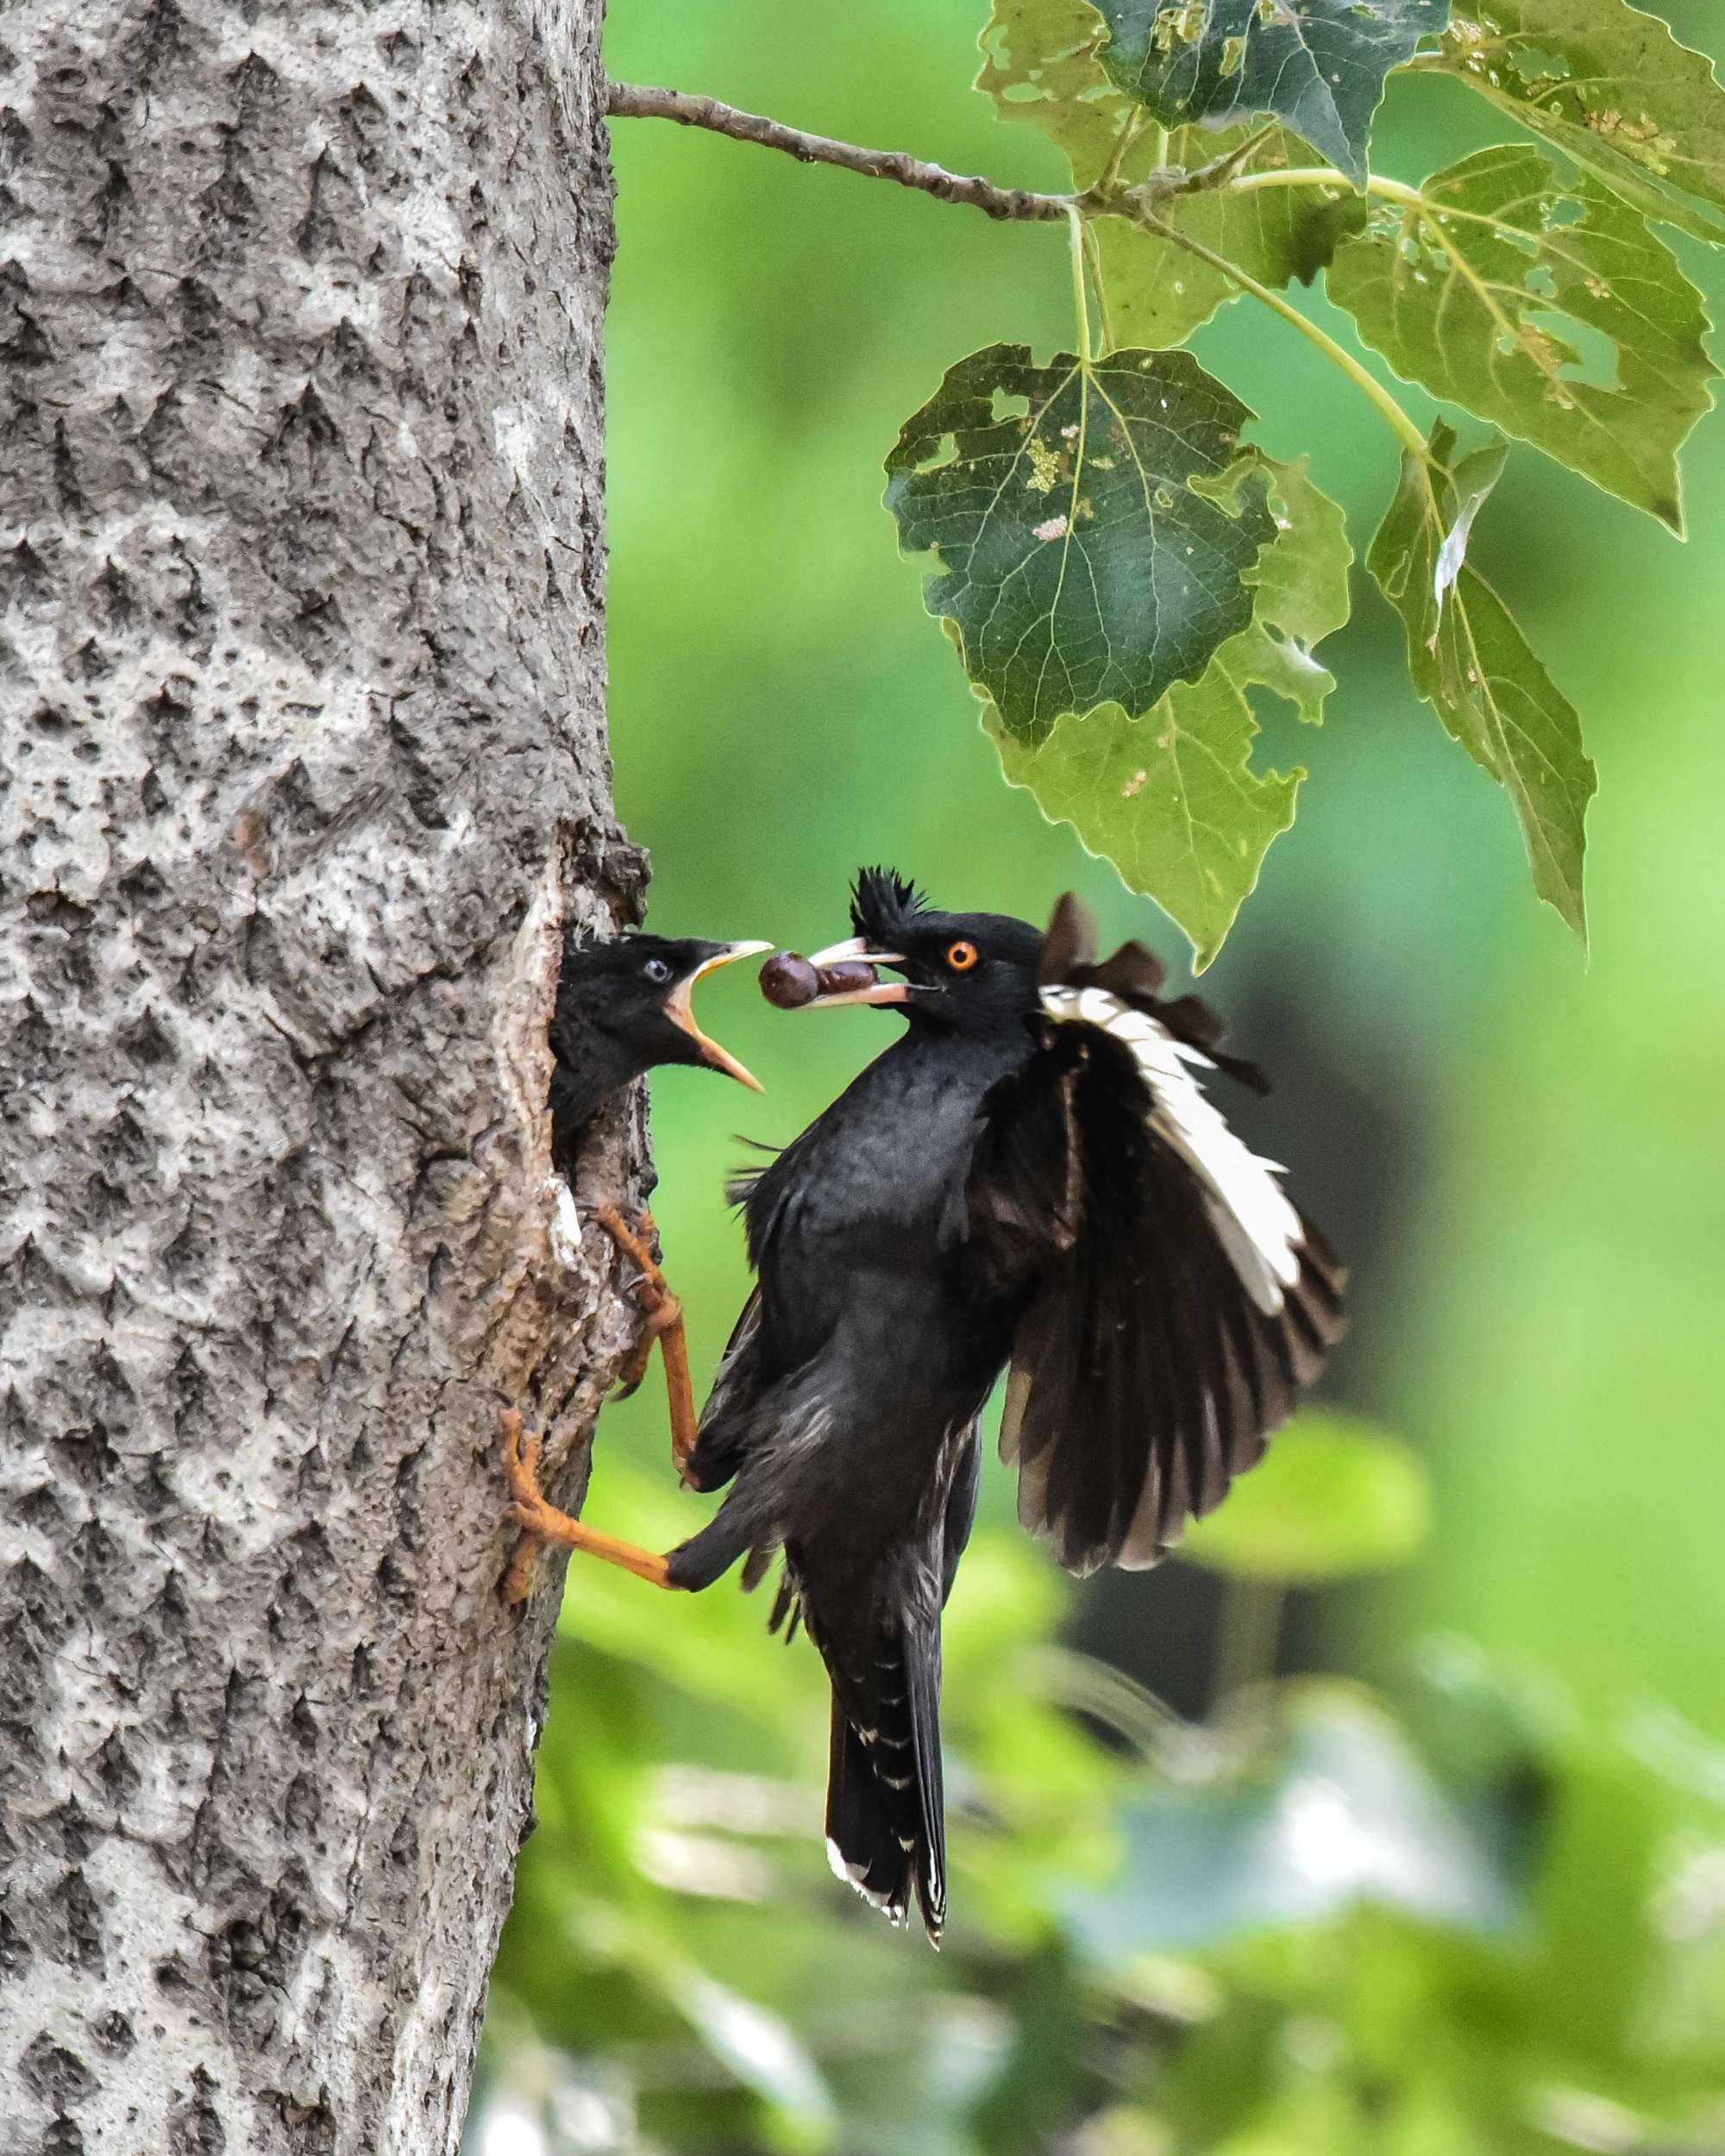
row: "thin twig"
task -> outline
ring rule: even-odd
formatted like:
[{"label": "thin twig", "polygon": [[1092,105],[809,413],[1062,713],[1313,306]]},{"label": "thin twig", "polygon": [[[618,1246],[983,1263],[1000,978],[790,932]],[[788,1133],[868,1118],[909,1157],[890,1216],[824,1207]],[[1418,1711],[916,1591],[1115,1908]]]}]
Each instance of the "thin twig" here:
[{"label": "thin twig", "polygon": [[[1429,459],[1424,438],[1393,397],[1346,350],[1279,295],[1221,255],[1156,215],[1157,205],[1171,197],[1253,184],[1240,169],[1272,128],[1266,124],[1235,148],[1189,172],[1154,172],[1135,188],[1119,187],[1118,158],[1109,177],[1081,194],[1060,195],[1006,188],[980,177],[957,175],[903,153],[870,149],[809,133],[705,97],[662,88],[611,82],[606,93],[610,116],[662,118],[780,151],[804,163],[820,162],[976,209],[997,221],[1070,222],[1082,343],[1088,344],[1083,295],[1083,222],[1100,214],[1132,214],[1143,227],[1199,258],[1284,318],[1326,354],[1373,403],[1429,477]],[[1157,138],[1165,156],[1165,129]]]},{"label": "thin twig", "polygon": [[995,220],[1051,222],[1065,219],[1085,198],[1007,188],[979,177],[958,175],[903,153],[868,148],[809,133],[765,116],[751,114],[705,96],[684,94],[669,89],[612,82],[608,85],[607,109],[610,116],[660,118],[723,134],[737,140],[781,151],[805,163],[820,162],[865,176],[884,179],[942,200],[974,207]]}]

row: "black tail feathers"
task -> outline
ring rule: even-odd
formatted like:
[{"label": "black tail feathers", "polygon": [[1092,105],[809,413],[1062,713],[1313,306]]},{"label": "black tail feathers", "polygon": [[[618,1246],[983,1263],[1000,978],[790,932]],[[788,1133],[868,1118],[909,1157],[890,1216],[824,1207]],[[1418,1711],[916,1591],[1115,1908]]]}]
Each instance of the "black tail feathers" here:
[{"label": "black tail feathers", "polygon": [[834,1683],[826,1827],[827,1855],[835,1872],[898,1923],[905,1922],[913,1896],[932,1943],[938,1945],[946,1915],[944,1806],[938,1714],[940,1657],[938,1619],[893,1620],[835,1652],[818,1639]]}]

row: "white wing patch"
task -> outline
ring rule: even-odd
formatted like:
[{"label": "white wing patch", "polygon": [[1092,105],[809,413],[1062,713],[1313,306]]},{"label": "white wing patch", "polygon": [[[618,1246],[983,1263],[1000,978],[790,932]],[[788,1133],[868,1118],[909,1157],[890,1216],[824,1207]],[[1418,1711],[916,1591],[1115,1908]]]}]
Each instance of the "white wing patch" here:
[{"label": "white wing patch", "polygon": [[1285,1171],[1276,1163],[1258,1156],[1233,1132],[1201,1090],[1194,1070],[1216,1067],[1204,1052],[1176,1038],[1157,1021],[1101,989],[1053,987],[1040,991],[1044,1008],[1057,1022],[1092,1024],[1121,1042],[1132,1054],[1151,1098],[1151,1126],[1196,1173],[1202,1186],[1207,1213],[1234,1269],[1257,1307],[1272,1316],[1283,1311],[1286,1290],[1298,1282],[1304,1235],[1299,1215],[1276,1179]]}]

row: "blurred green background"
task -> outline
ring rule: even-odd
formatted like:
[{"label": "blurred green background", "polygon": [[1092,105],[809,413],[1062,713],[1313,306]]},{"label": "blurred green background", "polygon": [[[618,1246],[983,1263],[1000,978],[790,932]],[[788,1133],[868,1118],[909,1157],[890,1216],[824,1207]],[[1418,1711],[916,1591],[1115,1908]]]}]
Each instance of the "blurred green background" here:
[{"label": "blurred green background", "polygon": [[[1710,420],[1688,454],[1688,545],[1520,448],[1474,549],[1582,715],[1602,784],[1590,821],[1590,963],[1532,895],[1509,807],[1410,695],[1390,615],[1357,573],[1355,621],[1323,649],[1340,683],[1320,735],[1269,720],[1269,760],[1308,766],[1300,811],[1205,987],[1278,1088],[1238,1115],[1355,1266],[1354,1326],[1316,1404],[1398,1434],[1430,1476],[1429,1516],[1329,1552],[1334,1584],[1252,1581],[1184,1562],[1073,1589],[1018,1532],[999,1468],[950,1613],[947,1705],[955,1916],[944,1955],[890,1931],[828,1877],[818,1848],[825,1689],[806,1642],[784,1649],[731,1583],[674,1608],[617,1573],[571,1571],[542,1754],[540,1813],[497,1977],[469,2147],[481,2156],[637,2149],[1178,2152],[1725,2150],[1725,1652],[1722,1652],[1725,972],[1721,967],[1725,427]],[[620,242],[610,329],[612,741],[620,812],[654,856],[653,926],[810,948],[844,934],[847,881],[868,860],[913,872],[942,903],[1042,916],[1064,887],[1176,958],[1178,934],[1002,781],[972,701],[880,505],[883,454],[954,359],[997,338],[1070,343],[1063,232],[1018,226],[668,125],[615,127]],[[614,16],[612,72],[706,91],[814,128],[1035,186],[1064,184],[1053,151],[970,90],[984,8],[886,0],[817,16],[791,0],[674,1]],[[656,1213],[703,1385],[748,1282],[721,1179],[750,1138],[789,1138],[889,1037],[881,1014],[775,1015],[742,969],[703,988],[703,1018],[768,1083],[765,1099],[679,1072],[656,1087]],[[1264,446],[1312,461],[1362,549],[1394,484],[1389,436],[1301,340],[1243,301],[1195,340],[1201,359],[1262,411]],[[662,1547],[705,1516],[668,1471],[662,1398],[653,1383],[601,1423],[589,1518]],[[1509,130],[1449,84],[1392,80],[1373,164],[1408,179]],[[1719,49],[1716,9],[1696,0],[1667,9],[1680,36]],[[1678,242],[1718,312],[1722,266]]]}]

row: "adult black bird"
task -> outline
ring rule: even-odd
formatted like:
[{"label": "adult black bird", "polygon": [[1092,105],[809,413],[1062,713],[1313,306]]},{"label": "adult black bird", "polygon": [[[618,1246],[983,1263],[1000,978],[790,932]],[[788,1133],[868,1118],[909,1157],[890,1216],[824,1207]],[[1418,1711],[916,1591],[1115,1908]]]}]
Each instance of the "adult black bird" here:
[{"label": "adult black bird", "polygon": [[[1199,1072],[1255,1073],[1215,1051],[1220,1025],[1195,997],[1162,1000],[1163,966],[1135,943],[1099,966],[1083,910],[1063,899],[1046,935],[1012,917],[938,912],[896,875],[869,870],[858,880],[851,916],[857,937],[809,962],[893,966],[903,978],[812,998],[806,1009],[867,1002],[900,1010],[908,1028],[800,1137],[747,1183],[743,1201],[758,1287],[740,1319],[702,1417],[687,1479],[729,1494],[710,1525],[666,1557],[583,1544],[669,1587],[702,1589],[743,1557],[750,1585],[781,1547],[786,1569],[773,1622],[804,1622],[833,1682],[827,1834],[834,1869],[899,1921],[914,1897],[931,1937],[938,1938],[946,1907],[938,1716],[941,1613],[971,1526],[979,1472],[978,1418],[998,1375],[1010,1369],[1000,1446],[1018,1464],[1019,1517],[1073,1571],[1150,1565],[1251,1465],[1342,1330],[1340,1266],[1200,1088]],[[517,1483],[530,1517],[530,1472]]]},{"label": "adult black bird", "polygon": [[[759,1092],[759,1082],[740,1061],[702,1031],[693,1014],[692,996],[697,982],[711,971],[773,948],[760,940],[726,943],[632,932],[593,939],[574,932],[566,939],[549,1038],[554,1061],[549,1097],[554,1166],[573,1189],[580,1138],[599,1106],[634,1080],[664,1064],[686,1064],[715,1069]],[[681,1471],[696,1435],[682,1312],[654,1256],[655,1225],[646,1212],[631,1223],[608,1200],[593,1207],[593,1216],[641,1274],[637,1293],[646,1318],[639,1338],[619,1376],[624,1396],[640,1385],[656,1339],[665,1367],[674,1458]],[[504,1592],[511,1601],[524,1595],[535,1545],[530,1538],[511,1564]]]}]

